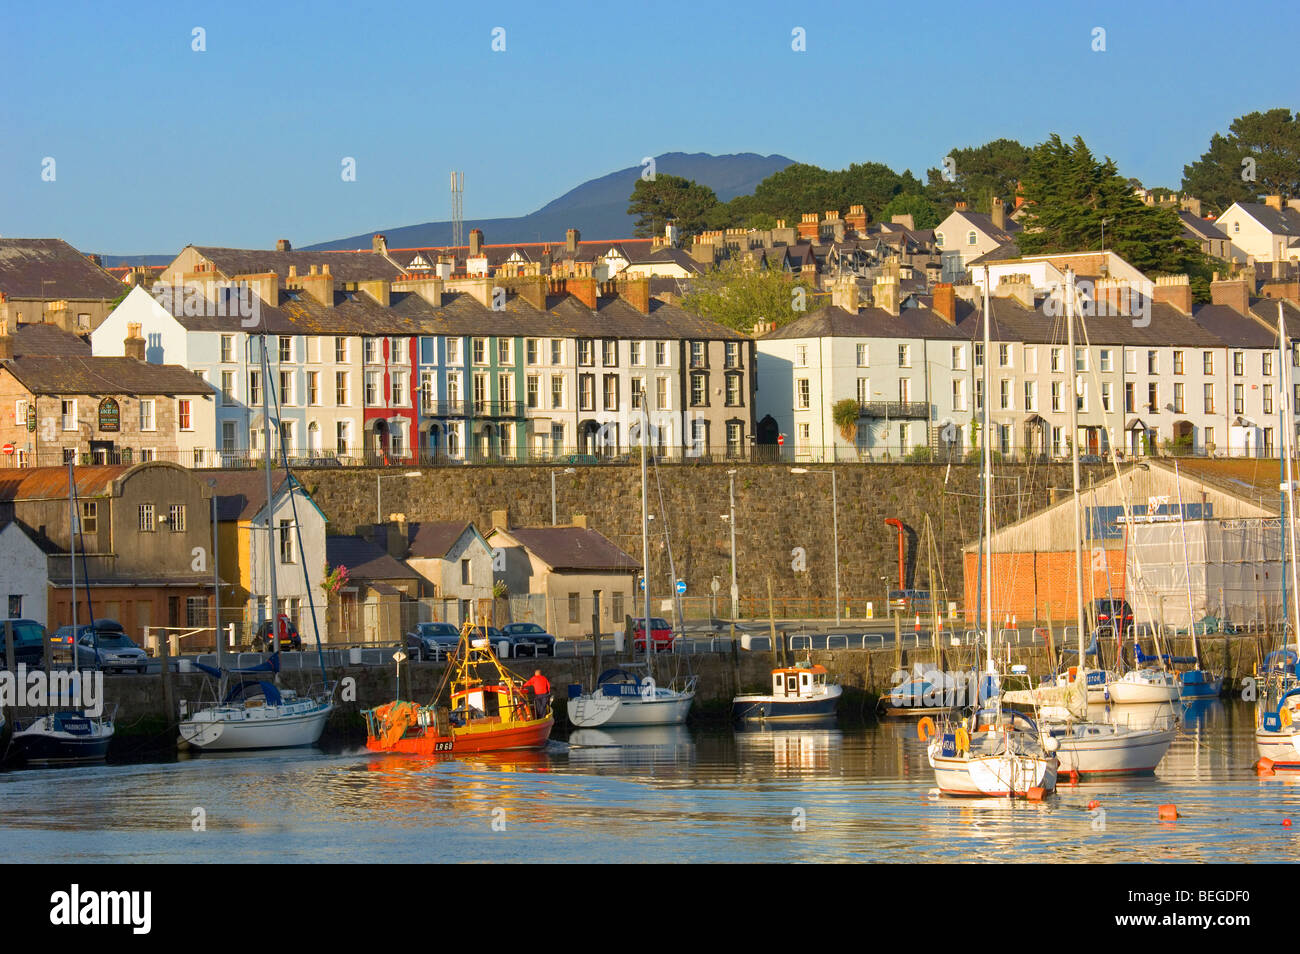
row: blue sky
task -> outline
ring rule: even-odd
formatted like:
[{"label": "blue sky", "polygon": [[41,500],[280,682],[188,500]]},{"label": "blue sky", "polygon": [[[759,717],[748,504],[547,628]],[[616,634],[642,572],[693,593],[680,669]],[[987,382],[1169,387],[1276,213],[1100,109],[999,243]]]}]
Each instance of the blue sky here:
[{"label": "blue sky", "polygon": [[[667,151],[778,153],[829,168],[875,160],[922,175],[951,149],[1005,136],[1034,144],[1053,131],[1075,135],[1149,185],[1178,186],[1183,165],[1205,152],[1211,135],[1245,112],[1300,104],[1295,68],[1293,4],[1266,2],[1238,8],[1210,2],[1058,4],[1040,2],[725,4],[657,0],[631,3],[170,3],[12,5],[0,36],[0,130],[0,236],[61,236],[86,251],[172,254],[188,243],[269,248],[281,236],[301,245],[374,229],[449,218],[448,171],[464,169],[466,219],[527,214],[581,182]],[[356,159],[356,182],[341,180],[343,157]],[[793,28],[806,30],[806,52],[791,50]],[[493,28],[505,27],[505,52],[491,50]],[[194,28],[206,30],[206,52],[191,50]],[[1091,50],[1095,27],[1105,28],[1106,52]],[[44,158],[54,158],[55,181],[42,181]]]}]

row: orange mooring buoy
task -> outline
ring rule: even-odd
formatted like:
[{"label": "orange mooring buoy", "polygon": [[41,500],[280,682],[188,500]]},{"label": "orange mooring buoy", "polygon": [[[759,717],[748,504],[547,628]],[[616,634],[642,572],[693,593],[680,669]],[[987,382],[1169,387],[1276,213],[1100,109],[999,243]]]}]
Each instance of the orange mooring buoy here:
[{"label": "orange mooring buoy", "polygon": [[1027,794],[1027,799],[1030,801],[1042,801],[1045,794],[1045,788],[1036,786],[1028,789]]},{"label": "orange mooring buoy", "polygon": [[1169,821],[1176,820],[1179,816],[1176,806],[1172,804],[1158,806],[1158,816],[1161,821]]},{"label": "orange mooring buoy", "polygon": [[1292,828],[1292,822],[1290,818],[1285,818],[1282,823],[1282,827],[1287,828]]},{"label": "orange mooring buoy", "polygon": [[1274,762],[1270,759],[1262,757],[1254,764],[1258,775],[1263,776],[1275,775]]},{"label": "orange mooring buoy", "polygon": [[1100,806],[1100,801],[1094,799],[1089,802],[1087,806],[1089,811],[1096,809]]}]

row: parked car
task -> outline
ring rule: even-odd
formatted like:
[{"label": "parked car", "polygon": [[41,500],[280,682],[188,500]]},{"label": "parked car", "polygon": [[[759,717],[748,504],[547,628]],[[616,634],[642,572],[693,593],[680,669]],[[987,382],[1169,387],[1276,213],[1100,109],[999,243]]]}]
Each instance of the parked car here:
[{"label": "parked car", "polygon": [[416,630],[406,634],[406,648],[408,655],[420,661],[435,660],[451,656],[455,651],[460,639],[460,629],[453,624],[444,622],[425,622],[417,624]]},{"label": "parked car", "polygon": [[506,624],[501,630],[511,641],[513,656],[519,656],[522,650],[527,649],[530,655],[536,657],[541,655],[554,656],[556,639],[537,624],[524,622]]},{"label": "parked car", "polygon": [[[672,649],[674,642],[674,636],[671,625],[665,618],[652,617],[650,623],[652,644],[655,651],[666,651]],[[633,619],[634,643],[635,649],[639,651],[645,651],[644,619]]]},{"label": "parked car", "polygon": [[1134,622],[1133,611],[1125,599],[1100,598],[1094,601],[1092,609],[1096,624],[1093,637],[1116,637],[1116,627],[1119,626],[1119,636],[1124,637],[1129,634],[1129,628]]},{"label": "parked car", "polygon": [[[104,618],[76,626],[76,661],[78,667],[95,668],[112,671],[143,673],[147,665],[147,653],[126,634],[123,626],[116,620]],[[63,648],[71,649],[73,642],[73,626],[61,627],[50,640]]]},{"label": "parked car", "polygon": [[[279,651],[301,650],[302,646],[301,638],[295,624],[284,614],[279,615]],[[252,651],[257,652],[271,651],[270,626],[272,621],[264,620],[259,626],[252,640]]]},{"label": "parked car", "polygon": [[[22,664],[31,669],[44,667],[44,646],[47,634],[45,628],[37,621],[19,618],[5,621],[11,625],[14,640],[15,666]],[[3,645],[0,645],[0,667],[7,666],[7,661]]]}]

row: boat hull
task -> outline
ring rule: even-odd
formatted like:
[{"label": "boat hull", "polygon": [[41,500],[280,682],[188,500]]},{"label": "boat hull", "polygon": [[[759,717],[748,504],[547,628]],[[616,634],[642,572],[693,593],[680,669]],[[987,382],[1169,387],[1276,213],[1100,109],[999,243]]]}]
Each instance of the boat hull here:
[{"label": "boat hull", "polygon": [[1179,685],[1175,681],[1165,682],[1128,681],[1122,678],[1109,683],[1110,703],[1118,705],[1160,703],[1176,702],[1180,697]]},{"label": "boat hull", "polygon": [[1028,797],[1030,788],[1040,788],[1047,794],[1055,790],[1058,764],[1056,759],[1022,755],[997,755],[962,758],[943,757],[932,750],[930,758],[939,791],[945,795],[971,797]]},{"label": "boat hull", "polygon": [[409,733],[391,744],[386,744],[379,738],[371,737],[367,739],[367,748],[372,751],[427,756],[446,754],[450,755],[517,749],[536,749],[546,745],[555,721],[549,714],[545,719],[527,721],[500,727],[453,729],[450,736],[440,736],[430,728],[414,733]]},{"label": "boat hull", "polygon": [[1125,731],[1113,732],[1104,727],[1099,734],[1054,736],[1059,746],[1056,754],[1059,765],[1058,774],[1077,775],[1082,778],[1104,776],[1152,774],[1167,752],[1176,735],[1175,729]]},{"label": "boat hull", "polygon": [[581,696],[568,700],[567,710],[570,722],[575,728],[669,725],[684,723],[694,700],[694,692],[676,693],[669,690],[658,690],[654,698],[648,699],[637,696],[613,696],[595,695]]},{"label": "boat hull", "polygon": [[835,714],[842,694],[840,686],[833,686],[834,691],[828,691],[824,696],[812,698],[785,698],[768,695],[756,695],[738,696],[733,699],[732,715],[734,720],[744,722],[794,722],[824,719]]},{"label": "boat hull", "polygon": [[1181,673],[1180,678],[1181,699],[1186,700],[1194,699],[1217,698],[1222,694],[1223,676],[1214,676],[1198,671]]},{"label": "boat hull", "polygon": [[44,765],[90,763],[102,761],[106,758],[113,734],[110,726],[86,736],[74,735],[62,732],[39,729],[15,730],[10,744],[9,757],[18,762],[31,765]]},{"label": "boat hull", "polygon": [[[226,718],[220,709],[201,711],[179,725],[181,740],[201,749],[211,751],[233,751],[304,747],[314,745],[319,739],[334,708],[332,704],[325,704],[304,712],[281,716],[268,715],[257,718]],[[274,707],[269,707],[265,712],[270,713]]]},{"label": "boat hull", "polygon": [[1261,757],[1271,760],[1275,769],[1290,770],[1300,770],[1300,733],[1292,731],[1274,732],[1257,729],[1256,734],[1257,747]]}]

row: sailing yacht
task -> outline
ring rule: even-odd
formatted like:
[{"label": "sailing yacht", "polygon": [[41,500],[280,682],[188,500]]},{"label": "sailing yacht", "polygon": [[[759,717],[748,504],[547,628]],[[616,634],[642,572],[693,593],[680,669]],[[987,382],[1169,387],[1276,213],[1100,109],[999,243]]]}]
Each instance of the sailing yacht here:
[{"label": "sailing yacht", "polygon": [[[91,713],[84,709],[69,708],[48,712],[31,719],[13,721],[11,736],[7,750],[0,754],[21,764],[44,765],[104,761],[115,732],[113,714]],[[80,632],[77,623],[77,546],[80,528],[73,458],[68,458],[70,562],[72,633]],[[92,622],[94,612],[84,546],[82,550],[83,578]],[[77,684],[83,677],[78,665],[78,649],[74,637],[71,650],[72,680]],[[72,694],[75,699],[79,694],[75,689]]]},{"label": "sailing yacht", "polygon": [[653,660],[655,653],[654,646],[649,565],[649,532],[647,458],[650,452],[647,404],[643,391],[641,397],[642,418],[640,427],[643,535],[644,627],[652,638],[645,639],[646,658],[642,665],[647,673],[638,679],[625,669],[608,670],[599,676],[593,689],[585,694],[578,685],[570,687],[567,712],[570,723],[579,729],[619,726],[671,725],[684,723],[695,698],[697,677],[691,674],[683,683],[661,686],[656,683]]},{"label": "sailing yacht", "polygon": [[[1060,689],[1060,706],[1054,706],[1051,716],[1042,718],[1040,729],[1044,746],[1054,743],[1061,773],[1074,778],[1092,775],[1140,774],[1154,771],[1174,740],[1176,730],[1170,725],[1134,728],[1116,723],[1104,723],[1089,719],[1090,693],[1081,671],[1067,671],[1067,682]],[[1075,564],[1075,595],[1079,661],[1085,660],[1083,577],[1078,426],[1078,401],[1069,399],[1072,461],[1073,517],[1072,524]],[[1075,285],[1073,271],[1066,270],[1065,311],[1067,330],[1067,355],[1075,354],[1074,322]],[[1136,681],[1125,682],[1134,672],[1109,681],[1108,690],[1112,701],[1118,702],[1117,686],[1140,686]],[[1016,701],[1019,694],[1008,693],[1008,701]],[[1035,701],[1042,701],[1040,689]]]},{"label": "sailing yacht", "polygon": [[[257,666],[243,669],[228,669],[198,664],[201,670],[219,679],[216,698],[190,712],[185,702],[179,727],[180,741],[204,750],[237,751],[309,746],[317,743],[334,708],[332,683],[327,678],[321,657],[321,688],[303,696],[278,685],[280,638],[271,638],[272,651],[268,659]],[[276,557],[272,534],[274,499],[272,480],[272,420],[269,410],[269,388],[263,388],[263,419],[266,424],[265,478],[267,495],[266,514],[266,549],[269,568],[269,607],[272,615],[277,616]],[[265,334],[260,337],[263,380],[271,381]],[[296,504],[286,466],[286,480],[297,527]],[[306,574],[308,565],[298,536],[299,562]],[[308,600],[315,621],[309,581]],[[287,450],[281,445],[281,453],[287,464]],[[271,679],[258,679],[258,675],[268,675]],[[317,648],[319,656],[320,642],[317,630]]]},{"label": "sailing yacht", "polygon": [[[1033,721],[1019,712],[1001,710],[1001,695],[994,695],[992,709],[977,711],[974,724],[964,718],[959,725],[947,719],[940,728],[927,716],[918,723],[918,733],[927,743],[927,756],[941,794],[959,796],[1029,797],[1046,795],[1055,790],[1058,762],[1053,753],[1057,741],[1042,735]],[[989,400],[984,400],[982,414],[983,501],[985,644],[986,671],[982,682],[994,688],[999,684],[993,653],[992,558],[992,523],[993,485],[989,437]],[[991,354],[991,319],[988,271],[985,267],[983,318],[984,355]],[[984,394],[989,395],[988,375],[991,361],[984,361]]]},{"label": "sailing yacht", "polygon": [[1278,301],[1278,341],[1281,382],[1280,386],[1282,425],[1280,429],[1283,479],[1282,536],[1282,555],[1284,566],[1287,561],[1287,544],[1290,543],[1290,577],[1283,571],[1282,582],[1284,601],[1289,581],[1291,585],[1293,618],[1289,619],[1295,644],[1294,648],[1272,652],[1266,657],[1260,694],[1256,709],[1256,743],[1262,759],[1271,763],[1271,767],[1291,770],[1300,769],[1300,588],[1297,584],[1297,541],[1296,537],[1295,484],[1293,477],[1293,460],[1296,432],[1291,400],[1293,392],[1287,369],[1291,366],[1289,337],[1286,332],[1283,305]]}]

